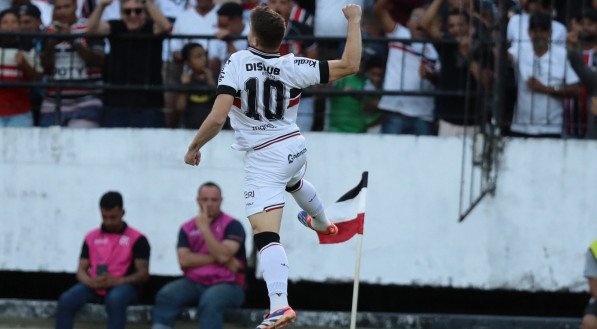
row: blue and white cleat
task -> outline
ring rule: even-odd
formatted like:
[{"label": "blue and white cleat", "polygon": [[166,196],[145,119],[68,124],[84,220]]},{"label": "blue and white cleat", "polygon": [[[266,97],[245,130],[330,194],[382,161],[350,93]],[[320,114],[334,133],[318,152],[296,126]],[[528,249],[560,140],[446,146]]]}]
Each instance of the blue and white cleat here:
[{"label": "blue and white cleat", "polygon": [[336,225],[332,223],[327,227],[325,231],[318,231],[314,229],[311,223],[312,222],[312,218],[311,216],[307,214],[307,212],[303,210],[298,213],[297,217],[299,221],[300,222],[305,226],[315,231],[325,235],[330,235],[332,236],[337,234],[338,233],[338,229]]},{"label": "blue and white cleat", "polygon": [[264,319],[261,324],[256,327],[256,329],[273,329],[282,328],[290,324],[296,320],[296,314],[294,310],[290,306],[286,306],[277,310],[272,313],[265,315]]}]

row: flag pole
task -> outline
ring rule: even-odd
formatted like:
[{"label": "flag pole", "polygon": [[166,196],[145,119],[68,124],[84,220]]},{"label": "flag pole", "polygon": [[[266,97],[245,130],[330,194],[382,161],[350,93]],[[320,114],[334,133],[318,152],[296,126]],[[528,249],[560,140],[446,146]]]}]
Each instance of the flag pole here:
[{"label": "flag pole", "polygon": [[[357,314],[358,298],[360,278],[360,273],[362,250],[362,244],[363,234],[357,234],[357,245],[355,267],[355,273],[353,285],[353,291],[350,326],[350,329],[356,329],[356,318]],[[366,201],[366,193],[368,185],[368,171],[363,172],[361,181],[362,185],[362,192],[363,194],[359,201],[359,211],[365,213]],[[363,226],[364,224],[364,218],[363,220]],[[364,228],[361,229],[364,231]]]},{"label": "flag pole", "polygon": [[362,249],[362,235],[357,233],[357,249],[356,256],[355,273],[353,287],[352,306],[351,310],[350,329],[356,329],[356,320],[358,299],[360,276],[360,269]]}]

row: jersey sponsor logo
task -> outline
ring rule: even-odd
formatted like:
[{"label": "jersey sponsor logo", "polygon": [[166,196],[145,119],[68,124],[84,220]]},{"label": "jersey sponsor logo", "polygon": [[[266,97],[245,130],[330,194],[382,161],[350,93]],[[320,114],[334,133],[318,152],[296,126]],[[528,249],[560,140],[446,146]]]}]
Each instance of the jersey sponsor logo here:
[{"label": "jersey sponsor logo", "polygon": [[57,79],[69,79],[67,78],[78,79],[85,78],[86,76],[86,67],[56,67],[54,71],[54,78]]},{"label": "jersey sponsor logo", "polygon": [[197,229],[194,229],[188,233],[190,234],[188,235],[193,236],[198,236],[202,235],[202,231],[201,231]]},{"label": "jersey sponsor logo", "polygon": [[119,241],[119,245],[124,246],[128,246],[129,244],[129,240],[131,239],[127,236],[122,236]]},{"label": "jersey sponsor logo", "polygon": [[307,152],[307,150],[305,147],[304,149],[294,154],[289,154],[288,157],[288,163],[291,164],[298,158]]},{"label": "jersey sponsor logo", "polygon": [[245,64],[245,67],[246,71],[264,71],[269,74],[272,75],[279,75],[280,73],[280,69],[275,67],[268,66],[260,62],[256,63],[249,63]]},{"label": "jersey sponsor logo", "polygon": [[269,128],[275,128],[277,127],[270,123],[269,123],[258,126],[253,126],[252,129],[254,131],[264,131],[268,129]]},{"label": "jersey sponsor logo", "polygon": [[316,62],[315,60],[307,59],[296,59],[295,58],[294,63],[299,66],[302,65],[307,65],[314,68],[316,66]]},{"label": "jersey sponsor logo", "polygon": [[250,198],[254,198],[255,195],[254,190],[250,190],[252,191],[244,191],[244,197],[245,199]]},{"label": "jersey sponsor logo", "polygon": [[225,68],[231,61],[229,58],[224,65],[222,67],[220,71],[220,73],[218,79],[218,83],[221,83],[225,76]]}]

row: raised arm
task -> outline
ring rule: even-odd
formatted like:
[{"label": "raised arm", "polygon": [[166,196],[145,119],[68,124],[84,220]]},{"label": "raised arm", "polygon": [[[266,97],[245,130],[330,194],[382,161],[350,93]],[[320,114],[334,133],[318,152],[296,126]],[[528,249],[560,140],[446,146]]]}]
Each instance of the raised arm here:
[{"label": "raised arm", "polygon": [[388,0],[378,0],[374,6],[374,11],[380,22],[384,32],[389,33],[393,32],[396,26],[396,22],[394,20],[391,16],[387,8]]},{"label": "raised arm", "polygon": [[345,16],[348,21],[348,32],[346,40],[346,45],[344,51],[340,60],[333,60],[329,61],[329,81],[334,81],[358,72],[361,60],[362,44],[361,30],[360,26],[361,18],[361,9],[359,5],[349,4],[342,9]]},{"label": "raised arm", "polygon": [[146,3],[146,9],[149,15],[154,22],[154,34],[158,34],[169,33],[172,28],[172,24],[164,15],[161,11],[156,5],[153,0],[148,0],[144,3]]},{"label": "raised arm", "polygon": [[431,4],[427,9],[421,20],[421,26],[427,33],[432,39],[440,39],[442,35],[438,27],[434,22],[435,18],[436,18],[443,3],[443,0],[434,0]]},{"label": "raised arm", "polygon": [[109,35],[111,31],[110,26],[107,22],[101,20],[102,15],[106,7],[110,5],[113,0],[100,0],[98,5],[91,14],[88,21],[88,33],[98,35]]}]

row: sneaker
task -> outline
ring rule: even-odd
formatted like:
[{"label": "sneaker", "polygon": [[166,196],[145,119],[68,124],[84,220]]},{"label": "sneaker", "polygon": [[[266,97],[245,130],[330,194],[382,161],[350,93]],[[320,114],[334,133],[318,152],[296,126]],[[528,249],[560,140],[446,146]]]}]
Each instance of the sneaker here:
[{"label": "sneaker", "polygon": [[273,329],[282,328],[291,323],[295,321],[296,317],[296,313],[290,306],[286,306],[277,310],[272,313],[265,315],[264,319],[260,325],[255,328],[257,329]]},{"label": "sneaker", "polygon": [[297,216],[299,221],[305,226],[325,235],[335,235],[338,233],[338,229],[336,225],[332,223],[330,223],[330,224],[325,231],[318,231],[314,229],[311,223],[312,222],[312,218],[311,216],[306,213],[308,212],[304,211],[304,210],[299,212]]}]

